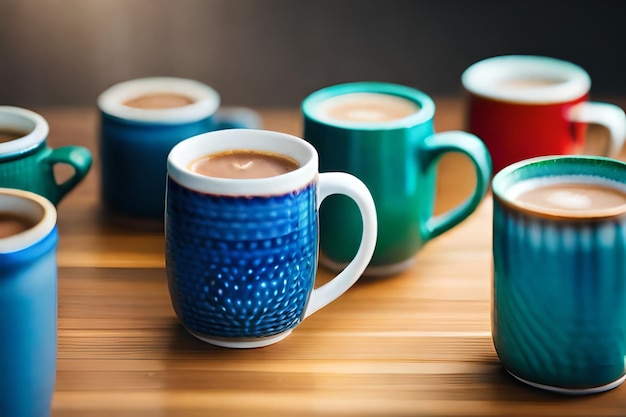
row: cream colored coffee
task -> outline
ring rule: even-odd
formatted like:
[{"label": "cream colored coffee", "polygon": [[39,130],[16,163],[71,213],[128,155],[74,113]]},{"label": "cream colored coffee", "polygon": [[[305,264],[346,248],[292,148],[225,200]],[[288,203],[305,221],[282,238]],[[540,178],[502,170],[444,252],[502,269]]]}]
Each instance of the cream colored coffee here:
[{"label": "cream colored coffee", "polygon": [[319,104],[316,112],[322,117],[339,121],[370,123],[390,122],[404,118],[418,112],[421,108],[414,102],[404,98],[392,95],[379,93],[351,93],[330,98]]},{"label": "cream colored coffee", "polygon": [[506,79],[502,81],[498,84],[500,88],[515,90],[519,90],[534,89],[550,87],[555,86],[564,82],[564,80],[556,78],[525,77],[527,78],[518,78]]},{"label": "cream colored coffee", "polygon": [[12,213],[4,213],[0,212],[0,239],[9,237],[23,232],[33,227],[36,222],[31,221],[31,220],[16,214]]},{"label": "cream colored coffee", "polygon": [[529,187],[514,198],[515,203],[530,210],[559,216],[592,217],[606,215],[622,211],[626,212],[626,192],[608,185],[595,183],[552,182]]},{"label": "cream colored coffee", "polygon": [[25,136],[29,133],[28,132],[17,130],[4,128],[0,128],[0,143],[8,142]]},{"label": "cream colored coffee", "polygon": [[183,107],[194,103],[195,101],[189,97],[183,95],[171,93],[150,93],[133,98],[124,102],[123,104],[129,107],[144,109],[163,109]]},{"label": "cream colored coffee", "polygon": [[271,177],[281,175],[299,168],[299,163],[288,157],[274,153],[248,150],[233,150],[209,155],[196,160],[189,165],[190,170],[199,174],[211,177],[239,179],[250,179]]}]

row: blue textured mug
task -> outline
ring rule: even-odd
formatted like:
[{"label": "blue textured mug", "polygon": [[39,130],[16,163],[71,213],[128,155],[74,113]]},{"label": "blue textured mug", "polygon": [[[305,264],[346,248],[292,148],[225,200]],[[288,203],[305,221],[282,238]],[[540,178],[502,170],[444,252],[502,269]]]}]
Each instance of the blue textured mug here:
[{"label": "blue textured mug", "polygon": [[[153,77],[130,80],[114,85],[102,93],[98,99],[101,119],[100,138],[102,197],[105,204],[112,212],[139,217],[163,217],[167,155],[174,145],[187,138],[209,131],[239,127],[260,127],[260,118],[256,112],[245,108],[220,108],[220,97],[214,89],[198,81],[171,77]],[[135,99],[163,96],[174,96],[173,103],[166,100],[152,104],[131,104]],[[185,101],[176,101],[176,97]]]},{"label": "blue textured mug", "polygon": [[493,178],[493,260],[494,264],[492,330],[494,344],[498,355],[507,371],[520,380],[536,387],[571,394],[586,394],[604,391],[620,385],[625,380],[626,334],[626,164],[608,158],[584,156],[553,156],[527,160],[505,167]]},{"label": "blue textured mug", "polygon": [[[171,298],[175,312],[186,329],[195,336],[209,343],[225,347],[244,348],[265,346],[282,340],[304,319],[337,298],[356,282],[366,268],[375,247],[377,224],[374,204],[370,193],[361,181],[346,173],[318,173],[318,155],[312,146],[300,138],[277,132],[247,129],[233,129],[207,133],[188,139],[175,146],[168,157],[168,180],[165,227],[166,241],[166,266]],[[360,247],[348,266],[329,282],[314,290],[318,250],[318,207],[329,194],[345,194],[356,203],[364,220]],[[232,150],[242,150],[278,154],[296,161],[300,167],[289,172],[272,177],[247,179],[219,178],[198,174],[190,169],[190,164],[199,158]]]},{"label": "blue textured mug", "polygon": [[0,416],[39,417],[49,416],[56,378],[57,326],[57,272],[56,249],[57,245],[56,212],[51,202],[45,198],[34,193],[15,189],[0,188],[0,371]]}]

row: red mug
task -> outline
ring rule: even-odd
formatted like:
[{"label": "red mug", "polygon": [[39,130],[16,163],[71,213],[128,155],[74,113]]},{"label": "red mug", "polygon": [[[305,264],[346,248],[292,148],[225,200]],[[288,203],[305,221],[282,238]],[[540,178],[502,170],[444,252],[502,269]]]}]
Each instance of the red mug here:
[{"label": "red mug", "polygon": [[490,58],[477,62],[465,70],[462,76],[462,83],[468,94],[467,126],[469,131],[483,140],[492,156],[494,174],[503,168],[517,161],[539,156],[569,154],[580,154],[584,149],[587,124],[592,123],[607,127],[610,136],[604,156],[615,157],[621,150],[626,132],[626,117],[623,110],[616,105],[589,101],[590,78],[586,71],[572,63],[548,57],[523,55],[511,55]]}]

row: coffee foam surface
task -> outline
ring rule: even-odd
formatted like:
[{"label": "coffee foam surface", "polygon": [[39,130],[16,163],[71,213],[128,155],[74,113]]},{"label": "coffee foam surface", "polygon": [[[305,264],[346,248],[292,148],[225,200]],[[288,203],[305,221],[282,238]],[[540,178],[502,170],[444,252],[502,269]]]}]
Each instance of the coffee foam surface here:
[{"label": "coffee foam surface", "polygon": [[555,176],[540,178],[534,178],[521,181],[511,186],[504,194],[505,199],[514,205],[535,212],[557,216],[594,217],[614,214],[616,211],[626,212],[626,204],[604,208],[592,208],[593,202],[590,196],[578,192],[567,190],[555,190],[546,197],[546,202],[554,207],[545,207],[539,204],[517,201],[522,195],[533,190],[553,186],[563,185],[565,187],[575,185],[591,187],[595,186],[612,189],[624,195],[624,199],[626,203],[626,185],[616,181],[601,177],[585,175],[567,175],[565,176]]},{"label": "coffee foam surface", "polygon": [[382,123],[402,119],[418,112],[420,108],[417,104],[410,100],[405,98],[383,93],[357,92],[340,95],[329,98],[320,103],[315,110],[316,117],[334,121],[343,121],[363,123]]},{"label": "coffee foam surface", "polygon": [[[121,82],[105,90],[98,98],[98,106],[102,112],[118,118],[137,121],[163,124],[192,122],[209,117],[216,112],[220,104],[219,94],[209,86],[194,80],[171,77],[149,77]],[[150,109],[134,108],[122,104],[131,99],[144,95],[155,94],[155,93],[180,95],[188,97],[195,102],[186,106],[161,109]]]}]

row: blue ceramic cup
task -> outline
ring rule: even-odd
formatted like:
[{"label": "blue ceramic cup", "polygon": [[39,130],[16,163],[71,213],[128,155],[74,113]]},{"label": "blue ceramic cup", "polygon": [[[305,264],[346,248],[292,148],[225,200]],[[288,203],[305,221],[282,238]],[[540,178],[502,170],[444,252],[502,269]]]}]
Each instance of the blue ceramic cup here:
[{"label": "blue ceramic cup", "polygon": [[136,217],[163,217],[167,155],[174,145],[187,138],[209,131],[239,127],[260,127],[259,115],[246,108],[220,108],[220,97],[214,89],[198,81],[169,77],[155,77],[131,80],[114,85],[102,93],[98,99],[101,119],[100,138],[102,197],[105,204],[113,212]]},{"label": "blue ceramic cup", "polygon": [[[165,229],[166,241],[166,266],[172,304],[180,320],[190,333],[206,342],[224,347],[245,348],[265,346],[282,340],[307,317],[337,298],[356,282],[366,268],[375,247],[377,224],[374,204],[370,193],[361,181],[346,173],[318,173],[318,156],[313,146],[299,138],[276,132],[247,129],[234,129],[207,133],[188,139],[175,146],[168,158],[168,180]],[[318,257],[318,209],[323,199],[332,194],[344,194],[354,200],[362,215],[363,229],[360,247],[351,262],[335,278],[318,288],[314,288]],[[199,158],[234,150],[242,150],[281,155],[299,163],[297,169],[276,176],[248,179],[223,178],[201,175],[191,169],[190,165]]]},{"label": "blue ceramic cup", "polygon": [[0,376],[0,416],[39,417],[49,417],[56,376],[57,328],[57,263],[56,258],[57,236],[55,208],[49,200],[34,193],[15,189],[0,188]]},{"label": "blue ceramic cup", "polygon": [[536,387],[571,394],[586,394],[609,390],[621,384],[625,378],[626,338],[626,164],[609,158],[580,156],[562,156],[530,159],[506,167],[493,178],[493,256],[494,268],[492,324],[493,341],[498,355],[507,371],[520,380]]}]

